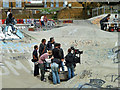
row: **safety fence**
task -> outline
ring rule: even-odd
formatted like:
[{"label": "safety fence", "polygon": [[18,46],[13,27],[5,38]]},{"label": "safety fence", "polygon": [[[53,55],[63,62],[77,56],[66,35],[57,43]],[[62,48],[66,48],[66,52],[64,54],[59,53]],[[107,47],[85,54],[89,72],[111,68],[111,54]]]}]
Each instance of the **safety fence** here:
[{"label": "safety fence", "polygon": [[[32,24],[36,22],[39,22],[41,25],[41,19],[16,19],[18,25],[19,24]],[[51,21],[55,23],[55,22],[58,23],[56,22],[69,23],[73,23],[73,20],[59,20],[53,21],[55,20],[48,19],[48,21]],[[0,19],[0,24],[5,24],[6,23],[6,19]]]},{"label": "safety fence", "polygon": [[108,13],[112,14],[116,14],[120,13],[120,11],[119,13],[120,9],[119,6],[101,6],[103,7],[99,7],[92,9],[92,17],[97,16],[103,14],[108,14]]}]

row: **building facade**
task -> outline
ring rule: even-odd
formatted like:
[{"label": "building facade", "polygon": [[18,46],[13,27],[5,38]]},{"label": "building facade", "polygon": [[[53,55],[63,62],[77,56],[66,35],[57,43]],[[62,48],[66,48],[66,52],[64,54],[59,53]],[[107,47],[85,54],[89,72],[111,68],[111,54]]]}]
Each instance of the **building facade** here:
[{"label": "building facade", "polygon": [[41,0],[42,3],[37,3],[39,4],[33,3],[30,2],[33,0],[1,0],[0,3],[1,1],[0,8],[5,9],[11,8],[12,7],[14,9],[24,9],[24,7],[29,6],[29,7],[33,7],[33,8],[37,6],[38,5],[37,9],[38,8],[48,8],[52,7],[50,8],[61,7],[66,7],[66,4],[71,4],[73,8],[74,7],[79,7],[83,6],[80,4],[76,4],[79,2],[75,1],[77,2],[70,1],[72,2],[68,2],[71,0]]}]

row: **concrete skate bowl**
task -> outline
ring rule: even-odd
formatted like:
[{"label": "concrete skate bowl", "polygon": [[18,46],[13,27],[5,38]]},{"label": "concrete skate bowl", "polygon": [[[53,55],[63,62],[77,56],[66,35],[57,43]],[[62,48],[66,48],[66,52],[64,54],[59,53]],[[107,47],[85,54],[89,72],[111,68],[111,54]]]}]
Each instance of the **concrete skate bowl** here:
[{"label": "concrete skate bowl", "polygon": [[51,31],[47,32],[45,32],[45,35],[47,33],[49,37],[50,35],[49,34],[50,32],[51,36],[59,37],[63,36],[65,38],[69,37],[74,38],[79,37],[79,38],[83,37],[88,38],[112,38],[116,37],[114,33],[105,32],[100,30],[99,28],[95,26],[90,24],[91,23],[80,21],[79,20],[79,24],[76,25],[66,26],[56,29],[52,29]]},{"label": "concrete skate bowl", "polygon": [[[104,72],[103,75],[106,71],[106,68],[102,68],[105,66],[100,67],[101,71],[99,71],[99,67],[98,69],[97,66],[101,65],[105,64],[104,63],[107,59],[107,55],[106,55],[105,59],[103,55],[107,54],[107,52],[110,47],[111,50],[114,46],[114,42],[116,42],[118,38],[118,34],[116,33],[105,32],[100,30],[99,28],[85,21],[77,21],[80,23],[76,24],[71,24],[71,26],[66,26],[58,28],[54,28],[54,29],[48,31],[32,32],[26,33],[28,32],[24,32],[24,35],[25,37],[23,41],[25,42],[19,42],[16,44],[15,45],[16,42],[8,43],[7,48],[5,44],[4,47],[6,50],[3,56],[3,60],[5,61],[5,65],[6,66],[2,67],[5,73],[3,73],[8,75],[4,76],[3,77],[4,85],[2,86],[7,87],[15,87],[19,88],[24,87],[26,88],[31,87],[36,88],[34,87],[43,88],[48,87],[52,88],[54,87],[58,88],[63,87],[72,87],[75,85],[72,85],[78,81],[80,82],[85,79],[83,79],[80,81],[78,77],[80,72],[84,69],[88,68],[93,69],[97,69],[97,70],[92,72],[97,73],[102,71]],[[31,70],[33,71],[34,65],[35,64],[31,62],[33,47],[35,45],[39,45],[42,38],[46,38],[48,41],[51,36],[53,36],[54,37],[56,42],[60,42],[65,53],[66,56],[67,52],[67,49],[72,45],[81,50],[83,50],[84,54],[82,56],[82,64],[78,65],[77,65],[75,73],[78,75],[74,78],[69,81],[75,80],[74,81],[74,83],[70,82],[63,82],[59,85],[55,86],[51,85],[49,82],[45,82],[45,83],[40,81],[40,77],[39,79],[34,78],[33,76],[33,72],[31,74]],[[9,68],[13,66],[16,68],[16,73],[13,68]],[[21,49],[17,52],[15,52],[17,48],[19,48]],[[111,67],[114,65],[112,64],[108,65]],[[33,38],[35,39],[31,40],[29,40]],[[111,62],[110,59],[108,63]],[[114,70],[112,71],[115,71],[115,69],[113,66]],[[9,71],[9,74],[6,72]],[[19,74],[19,76],[15,76]],[[10,50],[7,49],[11,48],[10,49]],[[8,52],[10,53],[5,53]],[[12,49],[12,53],[11,51]],[[24,58],[25,56],[25,60]]]}]

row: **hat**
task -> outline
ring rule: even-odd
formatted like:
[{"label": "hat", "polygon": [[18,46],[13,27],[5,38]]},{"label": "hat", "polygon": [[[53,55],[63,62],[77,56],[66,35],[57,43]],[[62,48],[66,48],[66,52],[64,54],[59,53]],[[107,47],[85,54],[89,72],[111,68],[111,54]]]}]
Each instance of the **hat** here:
[{"label": "hat", "polygon": [[50,50],[46,53],[48,53],[48,55],[52,55],[52,51]]}]

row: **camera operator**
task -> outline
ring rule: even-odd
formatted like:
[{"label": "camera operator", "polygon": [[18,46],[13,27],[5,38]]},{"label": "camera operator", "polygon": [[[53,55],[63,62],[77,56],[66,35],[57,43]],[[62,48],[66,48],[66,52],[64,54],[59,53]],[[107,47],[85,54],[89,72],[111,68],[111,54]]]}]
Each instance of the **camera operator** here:
[{"label": "camera operator", "polygon": [[65,57],[65,61],[66,61],[65,65],[67,66],[68,72],[68,79],[71,79],[69,78],[74,77],[74,63],[75,65],[74,59],[74,55],[71,53],[72,49],[70,47],[68,50],[68,53]]},{"label": "camera operator", "polygon": [[75,61],[74,67],[76,67],[76,63],[80,63],[81,65],[80,55],[83,54],[83,51],[78,50],[80,49],[76,49],[73,47],[70,48],[73,50],[74,59],[74,63]]},{"label": "camera operator", "polygon": [[38,65],[41,71],[41,81],[44,81],[45,83],[46,79],[44,78],[45,72],[45,68],[46,68],[44,63],[45,61],[45,59],[52,58],[50,56],[52,55],[52,51],[48,51],[48,52],[43,54],[43,55],[40,56],[39,61],[39,65]]}]

